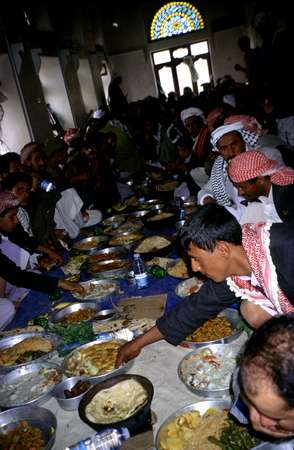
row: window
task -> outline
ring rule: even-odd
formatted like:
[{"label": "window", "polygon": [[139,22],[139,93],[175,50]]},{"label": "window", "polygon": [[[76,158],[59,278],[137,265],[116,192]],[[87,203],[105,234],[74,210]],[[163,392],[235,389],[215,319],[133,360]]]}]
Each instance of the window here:
[{"label": "window", "polygon": [[168,49],[153,53],[153,58],[155,74],[158,82],[166,96],[172,91],[176,92],[178,95],[182,95],[185,87],[189,87],[193,90],[195,94],[199,94],[204,89],[203,85],[211,82],[212,78],[212,74],[208,44],[208,41],[202,41],[198,42]]},{"label": "window", "polygon": [[198,30],[204,29],[204,23],[201,13],[193,5],[187,2],[171,2],[164,5],[154,16],[151,26],[150,35],[151,40],[155,40],[183,34]]}]

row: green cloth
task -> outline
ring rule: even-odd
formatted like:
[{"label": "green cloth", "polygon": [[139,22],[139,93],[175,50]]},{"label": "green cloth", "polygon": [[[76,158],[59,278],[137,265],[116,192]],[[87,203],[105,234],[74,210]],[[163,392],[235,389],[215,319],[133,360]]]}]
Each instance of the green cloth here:
[{"label": "green cloth", "polygon": [[142,171],[144,168],[144,161],[142,156],[137,149],[134,142],[128,134],[121,129],[112,125],[109,122],[105,127],[99,130],[102,133],[114,133],[117,137],[117,142],[115,152],[115,159],[120,171],[129,172],[133,172]]}]

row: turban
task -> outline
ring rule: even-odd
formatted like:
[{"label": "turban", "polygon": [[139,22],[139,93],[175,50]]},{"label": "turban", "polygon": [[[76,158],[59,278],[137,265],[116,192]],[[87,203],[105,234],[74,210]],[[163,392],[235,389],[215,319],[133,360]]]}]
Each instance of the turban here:
[{"label": "turban", "polygon": [[205,122],[205,117],[203,111],[200,109],[195,107],[192,107],[182,110],[181,115],[181,119],[184,124],[185,120],[189,118],[194,116],[199,117],[201,117],[204,122]]},{"label": "turban", "polygon": [[262,133],[262,127],[254,117],[243,115],[234,115],[229,117],[224,121],[224,125],[215,129],[212,133],[211,137],[211,141],[214,151],[218,151],[217,144],[220,138],[226,134],[233,131],[238,131],[241,135],[244,141],[249,148],[254,148],[256,145],[259,138]]},{"label": "turban", "polygon": [[33,142],[26,145],[21,149],[20,153],[21,163],[23,164],[27,163],[26,162],[30,157],[33,152],[39,151],[43,151],[44,148],[42,144],[35,142]]},{"label": "turban", "polygon": [[96,110],[92,113],[92,118],[96,119],[100,119],[106,115],[106,111],[102,110],[104,109],[98,108],[100,109]]},{"label": "turban", "polygon": [[19,201],[17,199],[12,193],[8,192],[0,192],[0,214],[2,214],[7,210],[11,208],[16,207],[19,205]]},{"label": "turban", "polygon": [[294,170],[288,167],[280,167],[277,162],[268,158],[260,151],[249,151],[237,155],[231,162],[228,167],[229,176],[234,183],[241,183],[255,178],[261,176],[270,176],[270,179],[273,184],[285,186],[285,185],[294,184]]}]

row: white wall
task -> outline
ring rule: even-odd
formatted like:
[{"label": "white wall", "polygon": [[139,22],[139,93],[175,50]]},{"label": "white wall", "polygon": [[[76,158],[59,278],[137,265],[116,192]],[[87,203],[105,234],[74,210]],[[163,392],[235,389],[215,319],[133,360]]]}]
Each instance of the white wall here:
[{"label": "white wall", "polygon": [[145,57],[143,50],[137,50],[129,52],[113,55],[109,57],[114,72],[118,72],[123,78],[122,89],[127,96],[128,102],[136,101],[142,99],[147,96],[156,96],[157,94],[154,76],[151,66],[149,56]]},{"label": "white wall", "polygon": [[247,81],[243,72],[235,71],[234,66],[237,63],[244,67],[245,63],[244,62],[243,54],[238,47],[237,42],[239,37],[247,33],[246,27],[236,27],[214,33],[211,42],[210,40],[211,50],[211,59],[215,83],[218,78],[222,77],[227,74],[231,75],[237,82],[244,82]]},{"label": "white wall", "polygon": [[4,111],[4,115],[2,123],[2,138],[10,150],[19,153],[22,147],[31,140],[22,107],[19,97],[17,88],[13,74],[9,58],[7,54],[0,54],[0,79],[2,84],[0,89],[8,99],[2,105]]},{"label": "white wall", "polygon": [[67,95],[67,93],[60,65],[59,59],[56,57],[41,56],[41,66],[39,74],[40,80],[43,88],[44,96],[46,100],[46,103],[49,103],[52,110],[56,114],[64,128],[70,128],[74,127],[74,121]]},{"label": "white wall", "polygon": [[81,90],[81,92],[86,112],[87,113],[92,110],[96,110],[98,108],[95,90],[89,62],[86,58],[79,58],[79,68],[77,72]]}]

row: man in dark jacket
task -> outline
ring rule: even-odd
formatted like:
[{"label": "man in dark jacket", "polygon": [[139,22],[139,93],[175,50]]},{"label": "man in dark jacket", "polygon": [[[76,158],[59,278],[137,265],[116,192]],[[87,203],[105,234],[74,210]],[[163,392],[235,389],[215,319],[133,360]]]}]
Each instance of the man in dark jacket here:
[{"label": "man in dark jacket", "polygon": [[294,229],[291,223],[246,224],[241,228],[236,219],[223,207],[211,204],[201,207],[188,223],[182,229],[182,241],[191,259],[193,272],[202,272],[209,280],[205,282],[198,292],[185,299],[174,308],[157,320],[156,326],[143,335],[122,347],[117,362],[119,364],[137,356],[145,345],[164,339],[173,344],[177,345],[207,320],[216,316],[219,312],[235,303],[238,299],[242,298],[240,310],[242,315],[251,326],[257,328],[273,315],[294,311],[294,279],[293,275],[294,259]]},{"label": "man in dark jacket", "polygon": [[294,220],[294,204],[293,200],[294,190],[294,169],[287,167],[279,167],[276,161],[269,159],[262,153],[258,151],[249,151],[241,154],[235,157],[231,162],[228,168],[228,172],[231,179],[237,188],[240,195],[250,202],[258,201],[262,209],[263,213],[265,219],[275,222],[289,222]]}]

